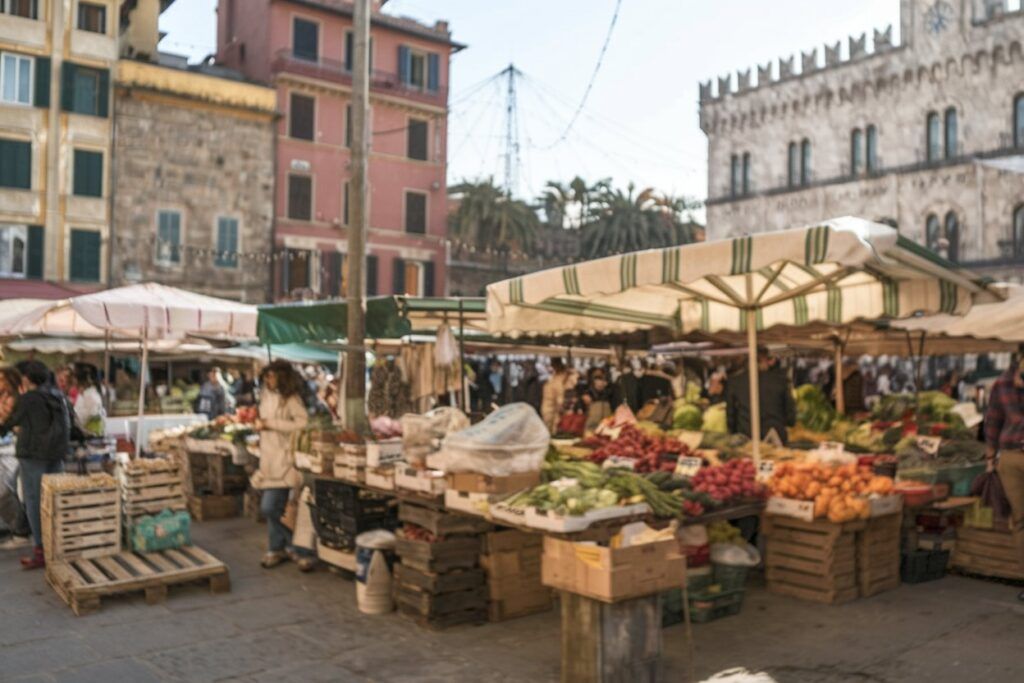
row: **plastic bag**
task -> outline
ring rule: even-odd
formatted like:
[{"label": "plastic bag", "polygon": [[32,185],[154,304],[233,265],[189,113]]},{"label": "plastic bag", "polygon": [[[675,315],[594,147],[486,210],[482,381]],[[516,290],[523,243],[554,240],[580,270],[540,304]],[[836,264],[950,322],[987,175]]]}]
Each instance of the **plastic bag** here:
[{"label": "plastic bag", "polygon": [[503,476],[540,470],[545,455],[549,447],[550,435],[544,423],[530,405],[520,402],[501,407],[478,424],[450,435],[443,442],[440,452],[428,458],[428,466],[448,472],[473,472],[494,476]]},{"label": "plastic bag", "polygon": [[19,468],[19,464],[14,454],[6,454],[0,455],[0,528],[5,528],[14,532],[21,533],[25,531],[23,522],[24,516],[21,503],[17,493],[17,479]]},{"label": "plastic bag", "polygon": [[761,563],[761,557],[757,548],[749,544],[740,545],[733,543],[716,543],[711,545],[711,560],[713,564],[753,567]]},{"label": "plastic bag", "polygon": [[441,325],[437,331],[434,352],[434,356],[435,364],[442,367],[451,365],[458,362],[459,358],[459,347],[451,328],[446,325]]},{"label": "plastic bag", "polygon": [[971,494],[980,497],[982,506],[992,508],[994,518],[1002,520],[1010,517],[1011,513],[1010,505],[1000,478],[996,471],[982,473],[974,479],[971,489]]}]

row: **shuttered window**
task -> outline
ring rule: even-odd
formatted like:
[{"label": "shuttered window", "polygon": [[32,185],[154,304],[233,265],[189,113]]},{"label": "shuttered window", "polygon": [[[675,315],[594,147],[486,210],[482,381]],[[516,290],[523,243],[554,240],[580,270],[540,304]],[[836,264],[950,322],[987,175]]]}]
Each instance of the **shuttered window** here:
[{"label": "shuttered window", "polygon": [[290,95],[289,132],[290,137],[312,141],[314,137],[315,115],[315,98],[295,93]]},{"label": "shuttered window", "polygon": [[71,229],[70,234],[70,271],[69,276],[72,281],[91,282],[99,282],[101,275],[101,237],[98,231]]},{"label": "shuttered window", "polygon": [[99,152],[75,149],[74,154],[73,179],[73,194],[77,196],[102,197],[103,187],[103,154]]},{"label": "shuttered window", "polygon": [[350,221],[350,211],[349,207],[350,195],[350,183],[347,181],[343,183],[343,195],[342,199],[343,203],[343,224],[348,225]]},{"label": "shuttered window", "polygon": [[108,116],[109,76],[109,71],[105,69],[97,69],[84,67],[66,61],[63,66],[62,87],[62,109],[71,112],[104,117]]},{"label": "shuttered window", "polygon": [[0,0],[0,10],[8,14],[29,19],[38,19],[38,0]]},{"label": "shuttered window", "polygon": [[288,217],[297,220],[310,221],[312,216],[312,177],[304,175],[295,175],[289,174],[288,179]]},{"label": "shuttered window", "polygon": [[426,161],[428,158],[428,121],[411,118],[408,120],[407,139],[407,158]]},{"label": "shuttered window", "polygon": [[318,45],[318,25],[314,22],[298,18],[293,19],[293,55],[298,58],[311,61],[318,61],[319,56]]},{"label": "shuttered window", "polygon": [[366,256],[365,268],[366,272],[366,296],[375,296],[379,294],[378,273],[378,256],[371,254]]},{"label": "shuttered window", "polygon": [[20,189],[31,189],[32,162],[31,155],[31,143],[26,141],[4,139],[0,139],[0,187]]},{"label": "shuttered window", "polygon": [[352,108],[351,104],[347,104],[345,111],[345,147],[351,147],[352,141],[353,122],[352,119]]},{"label": "shuttered window", "polygon": [[427,198],[426,194],[417,192],[406,192],[405,197],[405,232],[413,234],[426,234],[426,212]]},{"label": "shuttered window", "polygon": [[154,259],[158,264],[167,265],[175,265],[181,262],[181,212],[170,210],[162,210],[157,212],[157,239]]},{"label": "shuttered window", "polygon": [[218,217],[217,222],[216,248],[215,265],[219,267],[234,268],[238,266],[239,234],[239,223],[236,218],[228,217]]},{"label": "shuttered window", "polygon": [[[345,32],[345,53],[344,66],[345,70],[351,72],[354,67],[354,35],[351,31]],[[369,40],[369,69],[372,73],[374,62],[374,38],[371,36]]]},{"label": "shuttered window", "polygon": [[79,30],[103,34],[106,34],[106,6],[85,2],[79,2],[78,9],[77,26]]}]

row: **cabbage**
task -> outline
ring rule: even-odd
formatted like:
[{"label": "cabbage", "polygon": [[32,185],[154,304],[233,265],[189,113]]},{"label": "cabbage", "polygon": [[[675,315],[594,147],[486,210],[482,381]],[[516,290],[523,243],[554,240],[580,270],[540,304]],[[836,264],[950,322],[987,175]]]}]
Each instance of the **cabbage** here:
[{"label": "cabbage", "polygon": [[719,403],[709,407],[704,413],[701,428],[704,432],[709,432],[725,434],[728,430],[727,426],[726,407],[726,403]]},{"label": "cabbage", "polygon": [[673,418],[673,429],[691,430],[695,431],[700,430],[702,426],[703,418],[700,408],[695,405],[687,404],[676,409]]}]

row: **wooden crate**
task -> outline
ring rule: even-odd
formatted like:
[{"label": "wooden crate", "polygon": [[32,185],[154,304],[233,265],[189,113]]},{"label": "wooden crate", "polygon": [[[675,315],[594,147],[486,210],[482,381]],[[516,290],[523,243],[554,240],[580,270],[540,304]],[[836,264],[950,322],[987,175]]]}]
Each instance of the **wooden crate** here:
[{"label": "wooden crate", "polygon": [[855,533],[865,528],[865,523],[859,520],[841,525],[823,520],[806,521],[784,516],[766,515],[763,524],[766,554],[765,561],[768,590],[775,593],[828,604],[837,604],[855,599],[858,595]]},{"label": "wooden crate", "polygon": [[184,478],[186,493],[191,496],[209,495],[224,495],[244,492],[248,486],[248,475],[243,467],[232,463],[230,453],[216,452],[209,453],[203,452],[185,451],[180,457]]},{"label": "wooden crate", "polygon": [[44,556],[48,564],[63,559],[99,557],[118,553],[121,549],[121,525],[118,492],[115,480],[108,475],[81,476],[66,474],[44,475],[42,482],[40,510]]},{"label": "wooden crate", "polygon": [[488,604],[488,617],[490,622],[499,622],[526,616],[550,610],[554,604],[550,589],[541,587],[544,590],[534,593],[526,593],[503,599],[496,600],[492,598]]},{"label": "wooden crate", "polygon": [[401,584],[434,594],[442,594],[476,588],[486,584],[486,577],[481,569],[462,569],[444,573],[425,572],[408,564],[398,563],[395,567],[395,579]]},{"label": "wooden crate", "polygon": [[198,521],[205,521],[230,518],[238,516],[241,508],[240,495],[211,495],[192,496],[188,497],[188,508],[194,519]]},{"label": "wooden crate", "polygon": [[900,584],[900,572],[902,524],[902,513],[872,518],[866,521],[864,529],[856,533],[857,561],[857,577],[860,597],[869,597],[885,591],[897,588]]},{"label": "wooden crate", "polygon": [[413,504],[404,501],[399,504],[398,516],[400,521],[414,524],[423,528],[438,536],[444,536],[454,534],[475,534],[488,531],[494,527],[488,522],[480,518],[466,515],[449,513],[444,510]]},{"label": "wooden crate", "polygon": [[468,589],[438,594],[431,593],[399,581],[395,586],[395,601],[424,617],[433,618],[442,617],[451,614],[473,610],[486,610],[488,601],[485,587],[481,585]]},{"label": "wooden crate", "polygon": [[121,552],[113,555],[89,559],[81,558],[47,563],[46,580],[78,616],[97,610],[102,598],[144,591],[147,604],[157,604],[166,598],[169,586],[201,581],[208,582],[211,592],[218,593],[230,590],[228,568],[222,562],[198,547],[188,546],[179,549],[150,553]]},{"label": "wooden crate", "polygon": [[121,492],[124,527],[129,530],[140,517],[158,514],[164,510],[182,511],[187,509],[187,500],[180,461],[172,459],[133,461],[118,467],[118,476]]},{"label": "wooden crate", "polygon": [[453,537],[433,543],[405,538],[399,535],[396,541],[395,553],[401,558],[403,564],[408,564],[424,572],[443,573],[457,569],[470,569],[477,566],[479,556],[480,540],[478,536]]},{"label": "wooden crate", "polygon": [[1017,580],[1024,580],[1024,569],[1011,531],[974,528],[965,526],[958,529],[956,542],[951,561],[953,568],[967,573],[999,578]]}]

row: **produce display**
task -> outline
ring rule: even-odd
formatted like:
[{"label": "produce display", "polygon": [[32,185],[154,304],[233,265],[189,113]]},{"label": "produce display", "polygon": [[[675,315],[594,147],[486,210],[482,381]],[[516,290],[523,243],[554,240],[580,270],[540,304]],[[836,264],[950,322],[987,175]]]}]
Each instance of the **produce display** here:
[{"label": "produce display", "polygon": [[836,412],[831,402],[819,386],[810,384],[806,384],[795,388],[794,393],[796,402],[798,422],[806,428],[815,432],[829,432],[836,418]]},{"label": "produce display", "polygon": [[858,467],[856,463],[836,467],[818,463],[779,463],[775,468],[769,487],[773,495],[791,499],[814,502],[814,517],[819,518],[827,517],[831,521],[839,523],[859,518],[867,518],[870,514],[869,496],[875,495],[880,496],[892,493],[894,485],[892,478],[874,475],[869,467]]},{"label": "produce display", "polygon": [[745,545],[740,529],[726,521],[718,521],[707,524],[708,540],[708,544],[728,544]]},{"label": "produce display", "polygon": [[692,490],[708,494],[716,503],[725,504],[753,499],[762,500],[766,495],[766,489],[756,478],[756,469],[752,459],[735,459],[718,466],[701,468],[691,479]]},{"label": "produce display", "polygon": [[628,458],[634,461],[634,471],[642,473],[674,470],[678,458],[683,455],[690,455],[689,449],[677,439],[664,435],[656,425],[640,423],[636,425],[629,424],[622,426],[614,437],[596,433],[581,440],[580,445],[593,449],[586,459],[595,463],[602,463],[610,457]]}]

